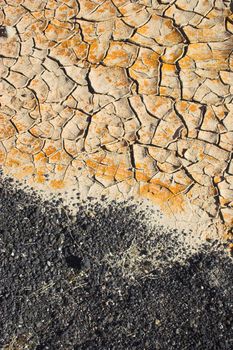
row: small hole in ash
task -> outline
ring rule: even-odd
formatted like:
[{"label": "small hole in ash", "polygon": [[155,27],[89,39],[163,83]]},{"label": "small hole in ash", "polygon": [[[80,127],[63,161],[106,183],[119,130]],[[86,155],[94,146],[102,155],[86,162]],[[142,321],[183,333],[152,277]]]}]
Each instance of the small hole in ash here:
[{"label": "small hole in ash", "polygon": [[0,26],[0,37],[5,37],[6,39],[7,35],[7,32],[6,27],[2,26]]},{"label": "small hole in ash", "polygon": [[83,259],[77,256],[71,255],[69,257],[68,255],[65,259],[68,266],[69,267],[77,270],[81,270],[81,269],[83,265],[82,260]]},{"label": "small hole in ash", "polygon": [[43,344],[39,344],[38,346],[37,344],[36,350],[42,350],[46,349],[44,345]]}]

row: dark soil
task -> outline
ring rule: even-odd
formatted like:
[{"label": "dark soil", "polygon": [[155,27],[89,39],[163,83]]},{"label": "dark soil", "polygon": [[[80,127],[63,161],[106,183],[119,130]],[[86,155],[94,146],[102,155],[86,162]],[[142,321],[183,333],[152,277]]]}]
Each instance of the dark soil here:
[{"label": "dark soil", "polygon": [[[113,203],[105,209],[100,205],[88,204],[95,216],[88,211],[86,205],[80,205],[77,216],[73,218],[66,208],[59,209],[61,202],[43,202],[35,196],[25,194],[22,190],[14,191],[10,184],[2,181],[0,188],[0,349],[7,349],[64,350],[110,349],[121,350],[125,349],[192,350],[198,349],[203,350],[229,350],[233,348],[233,298],[232,285],[233,269],[231,260],[215,242],[208,243],[198,253],[187,257],[183,263],[172,262],[177,252],[183,250],[174,239],[176,231],[171,232],[159,225],[155,231],[150,231],[145,223],[148,213],[143,212],[137,213],[134,206],[126,203],[121,205]],[[124,255],[133,244],[137,244],[140,263],[131,265],[130,259],[123,260]],[[156,245],[162,246],[157,266],[151,265],[151,252]]]}]

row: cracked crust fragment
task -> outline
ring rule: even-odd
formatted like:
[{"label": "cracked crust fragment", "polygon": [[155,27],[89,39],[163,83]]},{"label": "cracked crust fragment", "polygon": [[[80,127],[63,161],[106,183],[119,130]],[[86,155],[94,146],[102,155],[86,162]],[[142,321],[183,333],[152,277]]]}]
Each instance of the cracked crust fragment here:
[{"label": "cracked crust fragment", "polygon": [[0,2],[0,164],[5,174],[18,179],[38,188],[61,191],[73,187],[85,195],[107,194],[116,198],[131,195],[147,197],[173,215],[190,208],[211,221],[215,218],[230,226],[233,222],[233,164],[232,156],[233,134],[233,61],[232,50],[233,17],[228,1],[191,1],[175,0],[171,2],[164,1],[94,0],[65,0],[51,1],[5,0]]}]

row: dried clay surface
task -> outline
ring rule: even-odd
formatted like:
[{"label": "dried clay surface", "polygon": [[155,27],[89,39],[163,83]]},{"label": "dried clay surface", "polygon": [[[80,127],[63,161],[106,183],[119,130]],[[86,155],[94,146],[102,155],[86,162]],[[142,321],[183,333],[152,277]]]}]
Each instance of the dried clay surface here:
[{"label": "dried clay surface", "polygon": [[4,175],[46,192],[76,190],[85,197],[103,195],[113,198],[142,197],[152,201],[168,214],[176,215],[187,210],[192,216],[209,223],[215,220],[231,228],[233,213],[233,164],[232,155],[233,133],[233,54],[233,19],[231,2],[216,0],[178,0],[168,1],[146,0],[0,0],[0,164]]}]

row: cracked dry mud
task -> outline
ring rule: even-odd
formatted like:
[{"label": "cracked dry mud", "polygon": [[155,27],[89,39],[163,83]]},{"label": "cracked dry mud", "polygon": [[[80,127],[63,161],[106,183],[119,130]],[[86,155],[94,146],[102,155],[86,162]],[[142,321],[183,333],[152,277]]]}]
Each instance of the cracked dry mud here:
[{"label": "cracked dry mud", "polygon": [[232,155],[233,133],[233,54],[233,18],[230,1],[210,0],[176,0],[172,1],[140,0],[57,0],[0,0],[0,163],[4,175],[12,177],[38,189],[63,191],[74,187],[84,196],[106,195],[115,198],[138,196],[151,200],[165,212],[174,214],[187,210],[210,222],[214,220],[230,228],[233,216],[233,164]]}]

